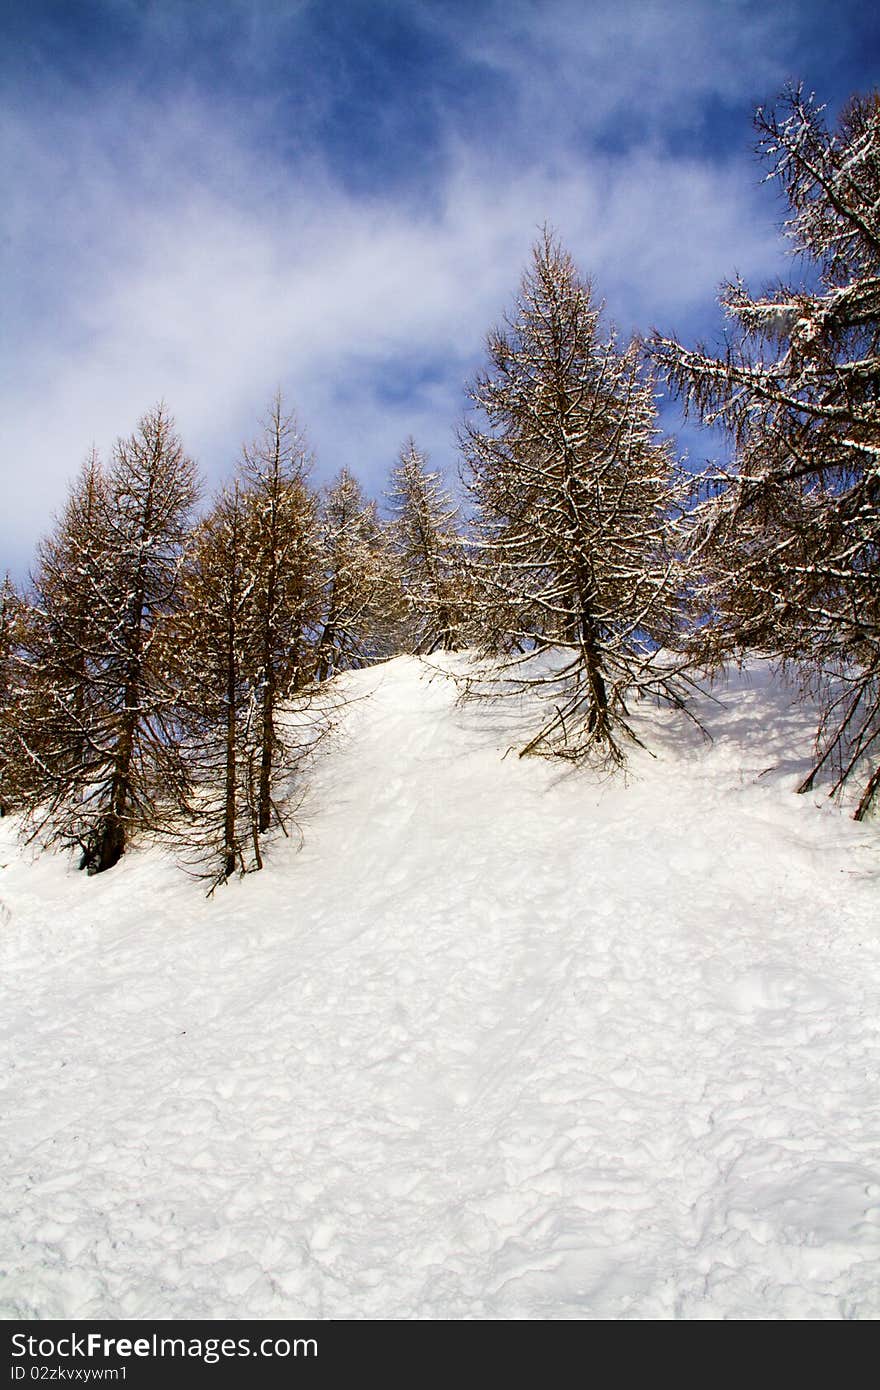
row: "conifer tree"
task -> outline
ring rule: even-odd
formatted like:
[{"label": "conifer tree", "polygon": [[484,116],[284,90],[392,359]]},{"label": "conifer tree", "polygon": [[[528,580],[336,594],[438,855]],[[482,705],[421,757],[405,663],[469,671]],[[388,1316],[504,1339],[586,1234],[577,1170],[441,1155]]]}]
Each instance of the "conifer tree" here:
[{"label": "conifer tree", "polygon": [[180,560],[197,488],[195,466],[185,455],[166,408],[161,404],[145,415],[130,438],[118,441],[110,468],[104,473],[93,456],[84,467],[54,534],[43,545],[22,644],[28,670],[20,736],[31,770],[27,809],[36,835],[49,842],[80,848],[82,867],[97,873],[112,867],[123,853],[133,830],[158,824],[159,812],[183,776],[172,724],[173,698],[157,655],[161,626],[176,605]]},{"label": "conifer tree", "polygon": [[441,650],[452,650],[461,645],[461,632],[464,620],[465,576],[464,544],[458,525],[459,509],[443,486],[440,473],[427,470],[427,458],[409,438],[400,452],[398,465],[392,472],[388,498],[392,516],[391,539],[409,618],[411,649],[418,654]]},{"label": "conifer tree", "polygon": [[754,298],[740,280],[725,287],[721,300],[731,326],[725,353],[719,356],[655,335],[652,354],[690,411],[730,430],[736,452],[733,468],[706,479],[706,498],[694,514],[692,554],[701,574],[695,598],[702,617],[692,646],[703,663],[713,666],[749,650],[765,651],[797,665],[821,695],[823,708],[815,765],[799,790],[807,791],[824,765],[834,767],[832,792],[838,791],[859,765],[868,769],[856,816],[865,815],[880,786],[880,94],[853,99],[834,132],[828,128],[821,108],[796,88],[785,95],[776,110],[756,113],[760,149],[790,206],[786,233],[815,274],[809,286],[780,285]]},{"label": "conifer tree", "polygon": [[315,678],[321,681],[340,670],[365,666],[394,652],[395,630],[401,620],[395,558],[377,516],[375,504],[366,500],[360,485],[350,471],[344,468],[324,496],[321,511],[321,549],[324,586],[321,634],[314,655]]},{"label": "conifer tree", "polygon": [[20,636],[22,603],[8,573],[0,587],[0,816],[5,815],[18,801],[20,794],[20,750],[17,734],[17,729],[20,700],[17,687],[15,655]]},{"label": "conifer tree", "polygon": [[[546,230],[534,253],[512,313],[488,338],[490,368],[476,379],[469,393],[481,416],[467,424],[462,440],[473,501],[478,551],[479,620],[483,649],[512,690],[537,689],[553,710],[521,751],[577,758],[590,754],[614,764],[624,761],[623,736],[634,737],[627,718],[627,700],[639,691],[682,701],[669,660],[658,660],[657,647],[676,632],[679,577],[672,552],[670,517],[680,494],[670,446],[659,439],[652,383],[645,372],[637,343],[620,349],[613,335],[603,338],[593,292],[558,241]],[[552,644],[559,654],[535,673],[534,652]]]},{"label": "conifer tree", "polygon": [[[256,485],[251,471],[223,492],[195,532],[184,571],[180,607],[166,634],[167,665],[178,691],[176,712],[187,779],[184,813],[176,829],[184,860],[214,889],[235,875],[262,869],[264,840],[275,828],[286,834],[291,818],[291,802],[303,761],[330,730],[333,700],[319,695],[310,675],[315,661],[308,644],[314,636],[303,628],[305,605],[317,603],[321,583],[314,525],[314,499],[298,477],[289,477],[273,498],[271,475],[265,488]],[[273,614],[274,643],[269,646],[274,699],[270,715],[271,756],[266,759],[267,618]],[[267,549],[273,534],[279,551]]]},{"label": "conifer tree", "polygon": [[[15,717],[19,785],[26,807],[67,844],[83,846],[88,818],[87,789],[102,765],[100,681],[100,624],[110,621],[105,607],[110,591],[107,483],[97,453],[93,450],[82,466],[53,532],[40,543],[30,597],[21,610],[17,709]],[[82,803],[84,816],[79,824],[77,810]]]},{"label": "conifer tree", "polygon": [[322,593],[316,499],[308,485],[310,455],[293,416],[285,412],[280,392],[273,400],[260,439],[243,450],[241,473],[243,502],[248,512],[254,571],[254,585],[251,618],[259,715],[258,829],[261,834],[269,829],[275,815],[272,794],[276,760],[283,747],[279,732],[279,715],[282,702],[311,679],[317,628],[320,623]]},{"label": "conifer tree", "polygon": [[240,872],[262,865],[258,829],[258,755],[256,687],[252,678],[256,665],[251,621],[255,579],[247,513],[238,482],[222,494],[196,531],[183,573],[180,608],[167,633],[167,661],[178,689],[177,714],[187,772],[188,812],[182,834],[188,850],[213,888]]}]

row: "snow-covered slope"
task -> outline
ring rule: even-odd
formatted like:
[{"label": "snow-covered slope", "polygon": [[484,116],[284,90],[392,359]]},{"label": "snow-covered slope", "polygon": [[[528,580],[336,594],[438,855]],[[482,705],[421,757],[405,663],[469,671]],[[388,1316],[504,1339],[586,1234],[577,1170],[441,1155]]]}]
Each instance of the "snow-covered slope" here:
[{"label": "snow-covered slope", "polygon": [[133,854],[109,875],[89,880],[50,856],[33,863],[0,821],[4,1161],[0,1301],[5,1317],[621,1318],[876,1317],[880,1312],[880,931],[877,910],[880,837],[816,798],[792,796],[812,720],[760,666],[701,706],[716,741],[711,746],[671,714],[645,709],[638,721],[658,758],[637,754],[626,782],[501,755],[518,736],[512,705],[456,706],[453,684],[404,658],[346,679],[352,696],[334,747],[315,764],[303,813],[304,842],[276,846],[268,871],[219,891],[212,900],[155,850]]}]

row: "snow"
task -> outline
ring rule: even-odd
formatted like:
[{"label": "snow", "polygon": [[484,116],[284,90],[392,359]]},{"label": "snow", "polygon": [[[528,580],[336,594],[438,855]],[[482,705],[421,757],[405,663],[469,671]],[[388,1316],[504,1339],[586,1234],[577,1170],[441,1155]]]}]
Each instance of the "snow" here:
[{"label": "snow", "polygon": [[304,839],[275,846],[267,869],[204,899],[201,888],[153,848],[133,853],[111,872],[88,880],[57,856],[34,860],[0,821],[3,1167],[0,1308],[7,1318],[871,1318],[880,1315],[880,934],[876,907],[880,852],[877,822],[857,825],[822,797],[790,794],[807,767],[812,716],[762,664],[716,688],[700,707],[714,744],[671,713],[642,706],[636,720],[656,759],[636,750],[628,777],[607,778],[505,753],[528,728],[529,708],[510,702],[457,706],[453,682],[404,657],[343,679],[350,697],[334,745],[317,757],[300,817]]}]

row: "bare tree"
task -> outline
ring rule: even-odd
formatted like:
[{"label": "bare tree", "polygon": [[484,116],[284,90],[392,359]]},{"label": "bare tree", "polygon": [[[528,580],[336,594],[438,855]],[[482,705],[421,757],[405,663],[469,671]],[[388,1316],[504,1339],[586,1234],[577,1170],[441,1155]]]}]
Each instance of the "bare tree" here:
[{"label": "bare tree", "polygon": [[324,495],[321,510],[321,551],[324,580],[322,629],[314,654],[315,677],[322,682],[337,671],[368,665],[394,653],[403,611],[395,558],[388,537],[377,516],[375,503],[367,501],[356,478],[345,468]]},{"label": "bare tree", "polygon": [[823,703],[814,766],[799,790],[811,788],[820,770],[833,766],[832,794],[860,767],[868,772],[855,817],[865,816],[880,786],[880,256],[880,94],[853,99],[834,132],[827,127],[821,108],[794,88],[773,111],[758,110],[756,121],[761,151],[788,202],[787,236],[815,274],[809,288],[781,284],[754,299],[740,280],[726,286],[721,300],[731,325],[726,350],[721,357],[655,334],[652,353],[689,411],[732,432],[736,455],[733,468],[706,478],[706,497],[693,516],[692,564],[700,570],[696,596],[703,618],[691,643],[700,660],[711,667],[748,650],[766,651],[796,665]]},{"label": "bare tree", "polygon": [[[96,703],[89,684],[94,672],[96,637],[107,599],[109,584],[108,493],[106,479],[94,449],[84,462],[53,533],[38,547],[38,567],[24,630],[29,664],[29,693],[36,697],[33,711],[39,718],[29,729],[34,737],[35,767],[40,762],[49,775],[57,774],[63,783],[88,761],[90,715]],[[55,723],[61,738],[43,736]]]},{"label": "bare tree", "polygon": [[185,453],[163,404],[146,414],[131,437],[117,442],[111,467],[104,473],[93,456],[84,467],[54,534],[42,546],[33,597],[24,621],[23,655],[27,666],[26,699],[18,732],[31,769],[27,810],[34,834],[45,841],[80,848],[82,866],[95,874],[117,863],[134,829],[157,827],[172,789],[183,775],[171,724],[173,697],[155,655],[161,626],[176,605],[180,559],[197,488],[195,466]]},{"label": "bare tree", "polygon": [[443,486],[440,473],[427,471],[427,456],[420,452],[411,437],[400,451],[398,466],[392,472],[388,498],[392,516],[391,538],[409,616],[410,640],[414,653],[429,653],[439,649],[452,650],[462,645],[461,632],[464,622],[465,572],[463,539],[458,524],[459,509]]},{"label": "bare tree", "polygon": [[52,533],[41,542],[28,599],[21,604],[16,682],[16,707],[9,721],[14,738],[8,764],[16,769],[21,802],[32,820],[68,845],[84,848],[89,825],[88,790],[102,768],[100,680],[101,624],[106,623],[110,581],[107,481],[94,449],[82,466]]},{"label": "bare tree", "polygon": [[4,815],[16,805],[21,795],[22,759],[17,731],[21,693],[16,667],[16,654],[21,635],[22,602],[8,574],[0,587],[0,816]]},{"label": "bare tree", "polygon": [[[558,241],[547,231],[535,248],[512,313],[488,338],[490,369],[478,377],[468,392],[481,417],[467,425],[462,440],[475,512],[480,626],[483,650],[512,691],[538,690],[552,710],[521,752],[561,755],[576,760],[591,754],[616,765],[624,760],[623,737],[635,738],[628,720],[628,699],[643,692],[682,702],[673,667],[657,648],[676,631],[679,575],[672,548],[671,516],[681,492],[670,446],[659,438],[652,385],[636,342],[620,349],[613,335],[603,339],[592,291]],[[550,645],[558,654],[536,671],[534,653]]]},{"label": "bare tree", "polygon": [[167,662],[178,690],[177,707],[182,747],[188,774],[186,813],[180,836],[213,888],[251,867],[261,867],[256,790],[258,749],[256,688],[250,674],[253,668],[249,619],[255,579],[248,542],[247,517],[238,483],[223,493],[196,532],[184,570],[180,608],[167,633]]},{"label": "bare tree", "polygon": [[281,748],[278,725],[280,704],[311,678],[315,643],[320,620],[322,593],[316,499],[308,484],[309,452],[293,415],[286,413],[279,392],[270,406],[260,439],[243,450],[241,473],[243,502],[248,511],[254,570],[253,604],[250,619],[257,664],[256,679],[259,719],[258,832],[268,831],[274,816],[272,792],[275,760]]}]

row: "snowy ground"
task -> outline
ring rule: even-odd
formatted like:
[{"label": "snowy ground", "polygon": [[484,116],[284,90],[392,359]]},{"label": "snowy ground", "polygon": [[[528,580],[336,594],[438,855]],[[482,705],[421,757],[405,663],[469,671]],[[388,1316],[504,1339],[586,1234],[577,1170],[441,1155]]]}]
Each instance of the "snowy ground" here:
[{"label": "snowy ground", "polygon": [[724,704],[702,707],[716,739],[711,747],[671,716],[647,710],[639,722],[659,758],[638,755],[627,783],[501,755],[516,736],[513,707],[455,707],[453,686],[405,658],[354,677],[340,738],[313,770],[300,853],[292,842],[275,850],[270,869],[203,900],[201,888],[153,850],[135,854],[110,874],[90,881],[51,856],[33,864],[0,821],[4,1182],[0,1196],[0,1306],[5,1317],[640,1318],[867,1318],[880,1316],[880,956],[878,824],[858,826],[820,798],[792,796],[811,720],[761,668],[717,691]]}]

